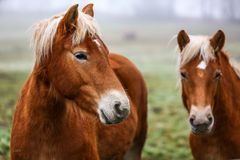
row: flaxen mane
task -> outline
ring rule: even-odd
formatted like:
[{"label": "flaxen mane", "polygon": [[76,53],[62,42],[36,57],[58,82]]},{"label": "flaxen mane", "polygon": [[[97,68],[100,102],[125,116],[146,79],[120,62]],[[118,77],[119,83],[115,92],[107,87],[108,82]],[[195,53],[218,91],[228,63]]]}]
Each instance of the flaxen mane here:
[{"label": "flaxen mane", "polygon": [[[207,65],[212,59],[213,61],[215,58],[214,50],[210,43],[210,37],[206,36],[189,36],[190,40],[190,41],[184,48],[180,53],[178,57],[177,69],[178,73],[180,68],[189,62],[198,55]],[[229,61],[231,65],[235,72],[238,76],[240,79],[240,65],[235,61],[231,59]],[[225,51],[224,53],[226,54]]]},{"label": "flaxen mane", "polygon": [[[51,18],[43,20],[33,26],[33,35],[31,43],[36,56],[36,63],[39,64],[39,62],[51,52],[54,38],[59,24],[62,19],[64,15],[65,14],[61,14]],[[91,35],[99,34],[98,28],[94,18],[80,11],[79,10],[78,23],[76,27],[76,31],[73,33],[72,44],[74,45],[78,44],[82,41],[83,41],[87,33]]]},{"label": "flaxen mane", "polygon": [[206,64],[211,60],[215,59],[214,50],[210,44],[209,37],[205,36],[189,36],[190,40],[191,41],[187,44],[179,55],[178,60],[178,67],[181,67],[189,62],[194,58],[199,55],[206,63]]}]

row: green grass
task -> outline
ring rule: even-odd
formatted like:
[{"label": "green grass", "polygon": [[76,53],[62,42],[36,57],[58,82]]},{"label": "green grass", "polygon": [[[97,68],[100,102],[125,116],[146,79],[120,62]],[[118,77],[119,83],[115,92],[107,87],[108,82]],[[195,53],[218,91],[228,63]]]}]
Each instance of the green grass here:
[{"label": "green grass", "polygon": [[9,149],[10,133],[12,117],[14,112],[16,101],[21,87],[25,79],[27,74],[26,73],[18,72],[7,72],[1,71],[0,74],[0,160],[1,160],[1,156],[8,158],[9,156]]},{"label": "green grass", "polygon": [[188,140],[187,138],[188,132],[186,120],[186,113],[182,106],[176,87],[175,78],[172,74],[161,74],[161,76],[151,75],[145,75],[149,90],[149,110],[148,122],[149,126],[148,131],[148,137],[147,142],[144,149],[144,155],[145,159],[151,160],[164,159],[182,159],[184,160],[191,159],[190,151],[188,145]]}]

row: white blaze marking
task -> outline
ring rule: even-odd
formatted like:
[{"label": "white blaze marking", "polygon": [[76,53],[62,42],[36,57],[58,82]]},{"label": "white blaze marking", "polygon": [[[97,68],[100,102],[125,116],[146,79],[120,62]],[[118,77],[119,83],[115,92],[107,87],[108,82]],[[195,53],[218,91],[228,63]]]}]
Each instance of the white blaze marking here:
[{"label": "white blaze marking", "polygon": [[197,68],[204,70],[206,69],[207,65],[205,62],[206,61],[202,61],[198,64]]},{"label": "white blaze marking", "polygon": [[96,39],[94,40],[93,40],[97,45],[99,48],[101,45],[97,39]]}]

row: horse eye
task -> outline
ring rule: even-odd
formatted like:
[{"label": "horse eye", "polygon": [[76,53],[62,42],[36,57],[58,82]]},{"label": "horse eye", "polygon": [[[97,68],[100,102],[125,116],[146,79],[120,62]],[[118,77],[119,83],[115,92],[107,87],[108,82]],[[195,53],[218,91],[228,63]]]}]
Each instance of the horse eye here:
[{"label": "horse eye", "polygon": [[86,52],[84,52],[80,51],[82,52],[77,52],[75,55],[76,58],[80,60],[87,60],[88,58]]},{"label": "horse eye", "polygon": [[187,79],[187,73],[186,72],[182,72],[180,73],[181,77],[182,80]]},{"label": "horse eye", "polygon": [[221,78],[222,74],[220,70],[217,70],[214,75],[214,79],[217,80],[219,80]]}]

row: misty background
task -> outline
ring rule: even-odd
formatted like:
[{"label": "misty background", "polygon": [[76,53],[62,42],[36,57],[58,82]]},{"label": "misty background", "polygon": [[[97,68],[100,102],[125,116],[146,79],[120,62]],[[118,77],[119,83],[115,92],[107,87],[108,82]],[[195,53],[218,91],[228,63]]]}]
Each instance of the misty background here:
[{"label": "misty background", "polygon": [[[35,23],[42,19],[50,17],[59,13],[64,12],[73,4],[78,3],[80,9],[89,3],[94,3],[95,16],[102,32],[101,36],[112,52],[113,51],[123,53],[130,53],[134,52],[134,48],[142,48],[141,52],[161,52],[152,45],[167,47],[168,43],[181,29],[185,29],[190,34],[204,34],[211,35],[219,29],[224,30],[227,35],[229,41],[237,42],[240,41],[239,35],[237,33],[240,20],[240,0],[149,0],[83,0],[79,1],[73,0],[40,0],[36,1],[28,0],[0,0],[0,41],[5,47],[0,49],[0,53],[5,57],[7,53],[12,53],[14,49],[17,49],[24,63],[7,61],[0,63],[0,69],[30,69],[33,64],[33,53],[26,56],[25,52],[32,53],[29,46],[31,35],[31,26]],[[126,46],[133,42],[131,49]],[[125,45],[120,45],[124,41],[129,42]],[[142,46],[142,43],[147,44]],[[174,40],[174,45],[176,45]]]},{"label": "misty background", "polygon": [[90,2],[95,3],[95,8],[97,15],[101,15],[107,17],[125,17],[134,18],[138,19],[141,18],[141,20],[159,18],[164,19],[191,18],[209,19],[216,20],[220,20],[239,21],[240,17],[240,9],[239,11],[240,1],[238,0],[150,0],[152,1],[144,0],[91,0],[93,1],[85,0],[78,1],[74,0],[41,0],[37,1],[25,0],[0,0],[0,11],[4,13],[5,12],[27,13],[42,12],[51,12],[62,11],[74,3],[86,4]]},{"label": "misty background", "polygon": [[15,109],[15,105],[22,87],[32,69],[35,60],[33,52],[30,47],[31,33],[31,26],[41,20],[66,11],[73,4],[78,3],[80,9],[89,3],[94,3],[95,18],[99,25],[101,32],[101,38],[111,52],[122,54],[135,63],[143,75],[147,84],[149,93],[148,102],[148,135],[143,154],[143,160],[192,160],[191,152],[189,148],[188,139],[189,129],[187,119],[187,113],[181,102],[181,97],[176,86],[176,59],[177,55],[176,50],[177,45],[176,40],[176,36],[180,30],[184,29],[187,33],[195,35],[212,35],[220,29],[226,34],[226,41],[224,49],[232,57],[240,62],[240,0],[78,0],[0,0],[0,160],[9,160],[9,145],[12,119]]}]

